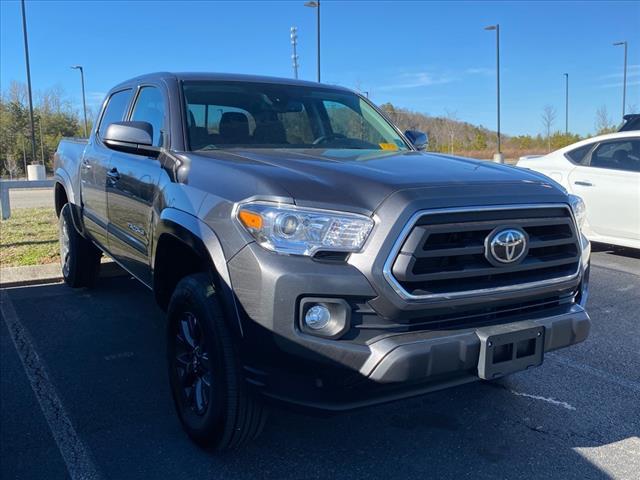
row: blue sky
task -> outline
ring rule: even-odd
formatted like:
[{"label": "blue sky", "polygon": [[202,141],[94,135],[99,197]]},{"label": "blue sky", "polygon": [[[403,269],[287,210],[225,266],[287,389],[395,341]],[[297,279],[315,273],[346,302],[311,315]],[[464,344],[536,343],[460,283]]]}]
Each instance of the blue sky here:
[{"label": "blue sky", "polygon": [[[541,133],[541,111],[547,103],[557,108],[556,129],[564,129],[564,71],[570,74],[570,129],[583,135],[594,130],[595,110],[605,104],[612,119],[618,120],[621,113],[623,48],[611,46],[613,41],[628,40],[629,46],[627,103],[640,111],[640,2],[419,2],[389,1],[343,2],[322,0],[322,81],[370,91],[372,100],[379,104],[389,101],[403,107],[437,116],[453,111],[459,119],[495,128],[495,32],[483,31],[484,26],[495,23],[501,24],[502,129],[506,134]],[[30,44],[32,83],[35,91],[58,85],[80,109],[79,75],[68,66],[79,63],[85,66],[88,102],[95,108],[110,87],[127,78],[150,71],[212,71],[292,76],[289,28],[295,24],[299,31],[300,78],[315,80],[315,10],[303,6],[303,1],[191,2],[158,1],[136,2],[87,2],[27,1],[27,15]],[[0,6],[0,84],[4,90],[12,80],[25,81],[25,72],[19,1],[1,1]]]}]

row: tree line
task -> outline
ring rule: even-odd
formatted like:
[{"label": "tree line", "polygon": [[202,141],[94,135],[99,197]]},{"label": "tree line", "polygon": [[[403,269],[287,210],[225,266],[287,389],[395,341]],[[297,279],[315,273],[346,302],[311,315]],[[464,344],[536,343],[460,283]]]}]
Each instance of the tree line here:
[{"label": "tree line", "polygon": [[[479,158],[491,158],[497,149],[496,133],[482,126],[478,126],[459,120],[455,112],[447,111],[444,116],[431,116],[395,106],[389,102],[380,107],[402,131],[410,129],[423,131],[429,135],[429,150],[439,152]],[[533,154],[545,154],[576,142],[591,135],[584,137],[570,132],[566,133],[556,128],[557,112],[553,106],[546,105],[540,116],[542,132],[535,135],[521,135],[513,136],[501,134],[501,149],[507,158],[517,158],[522,155]],[[594,124],[596,135],[614,132],[618,128],[608,114],[606,106],[602,106],[596,112]]]},{"label": "tree line", "polygon": [[[83,136],[83,126],[79,112],[73,108],[61,87],[54,87],[34,95],[34,120],[36,147],[35,159],[31,147],[31,131],[27,97],[25,85],[14,81],[0,96],[0,176],[12,178],[24,175],[28,164],[44,164],[48,172],[52,171],[54,154],[61,137]],[[380,106],[402,130],[412,129],[424,131],[429,135],[429,150],[479,158],[490,158],[496,150],[496,133],[486,128],[459,120],[456,113],[448,111],[444,116],[431,116],[387,103]],[[535,135],[502,136],[502,151],[508,159],[528,154],[543,154],[581,140],[579,135],[554,129],[557,115],[554,107],[546,106],[542,112],[541,119],[543,133]],[[608,133],[617,130],[604,105],[596,111],[594,127],[597,134]],[[88,112],[90,124],[94,112]]]},{"label": "tree line", "polygon": [[29,117],[28,99],[25,85],[17,82],[12,82],[0,96],[0,174],[4,177],[14,178],[25,175],[26,166],[30,164],[44,164],[48,173],[52,171],[53,157],[61,137],[78,137],[83,135],[83,126],[79,113],[75,110],[62,89],[57,86],[34,94],[34,132],[36,144],[36,153],[34,158],[31,142],[31,128]]}]

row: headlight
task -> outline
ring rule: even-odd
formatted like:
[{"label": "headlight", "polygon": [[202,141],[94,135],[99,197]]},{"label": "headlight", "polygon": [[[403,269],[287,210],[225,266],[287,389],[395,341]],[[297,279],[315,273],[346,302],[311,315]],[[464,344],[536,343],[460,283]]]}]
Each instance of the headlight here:
[{"label": "headlight", "polygon": [[569,196],[569,202],[571,207],[578,226],[581,230],[586,220],[586,207],[584,202],[581,197],[571,194]]},{"label": "headlight", "polygon": [[281,253],[311,256],[319,250],[326,250],[346,252],[357,252],[362,248],[375,223],[369,217],[351,213],[314,209],[300,208],[290,205],[285,205],[263,202],[240,204],[235,215],[241,225],[251,234],[262,247]]}]

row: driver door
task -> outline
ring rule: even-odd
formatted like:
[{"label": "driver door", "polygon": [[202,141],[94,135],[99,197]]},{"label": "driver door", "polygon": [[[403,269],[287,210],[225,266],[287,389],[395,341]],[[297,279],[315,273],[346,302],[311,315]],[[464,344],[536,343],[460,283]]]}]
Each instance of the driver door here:
[{"label": "driver door", "polygon": [[[148,285],[152,285],[151,270],[152,225],[154,212],[154,202],[157,196],[160,178],[164,171],[156,158],[130,153],[114,151],[107,177],[107,187],[109,230],[109,247],[115,258],[137,278]],[[159,86],[145,85],[139,88],[129,120],[149,122],[153,129],[153,145],[159,147],[163,145],[163,132],[165,128],[166,96]]]}]

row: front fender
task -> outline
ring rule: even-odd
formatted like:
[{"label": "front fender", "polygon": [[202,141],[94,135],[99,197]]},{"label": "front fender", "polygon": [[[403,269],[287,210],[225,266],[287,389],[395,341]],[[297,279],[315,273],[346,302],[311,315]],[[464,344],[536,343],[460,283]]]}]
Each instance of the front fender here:
[{"label": "front fender", "polygon": [[[228,312],[233,313],[237,322],[238,332],[242,336],[243,331],[237,304],[233,290],[225,256],[221,243],[214,231],[199,218],[177,209],[171,208],[164,208],[161,213],[156,228],[155,238],[159,239],[162,234],[170,234],[187,245],[204,258],[209,259],[218,276],[220,283],[218,287],[222,289],[223,300],[227,307]],[[153,245],[151,265],[155,265],[157,241]]]}]

